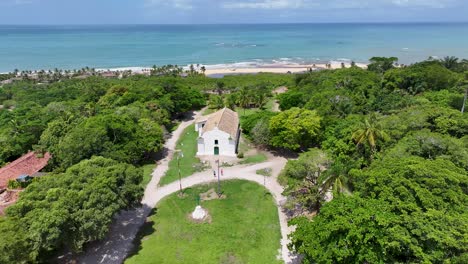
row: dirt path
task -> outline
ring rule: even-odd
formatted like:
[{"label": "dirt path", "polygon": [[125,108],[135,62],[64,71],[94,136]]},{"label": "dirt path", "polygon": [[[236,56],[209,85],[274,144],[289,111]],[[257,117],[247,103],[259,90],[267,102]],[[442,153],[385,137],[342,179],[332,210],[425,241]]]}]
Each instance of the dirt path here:
[{"label": "dirt path", "polygon": [[[145,191],[142,201],[142,207],[133,210],[121,212],[115,219],[106,238],[102,241],[98,241],[89,245],[84,253],[77,256],[67,255],[59,259],[59,262],[65,263],[73,259],[80,263],[87,263],[91,264],[98,263],[122,263],[133,246],[133,242],[139,230],[152,210],[161,199],[175,192],[179,191],[179,182],[177,181],[162,187],[158,185],[161,178],[167,170],[169,162],[172,158],[176,145],[178,139],[183,132],[185,128],[192,124],[202,111],[196,113],[191,119],[181,123],[164,145],[166,152],[165,158],[159,161],[157,167],[152,174],[153,176]],[[232,167],[224,168],[224,173],[220,180],[241,179],[251,181],[265,186],[270,192],[275,200],[278,210],[281,232],[281,258],[287,263],[295,263],[296,257],[286,248],[289,242],[288,236],[294,229],[288,226],[286,216],[281,209],[282,204],[286,198],[282,195],[283,189],[276,179],[288,160],[280,157],[273,157],[266,162],[253,165],[241,165]],[[203,172],[198,173],[186,178],[182,179],[182,187],[187,188],[196,185],[218,181],[214,178],[211,170]],[[272,176],[266,177],[256,174],[256,171],[265,168],[272,168]]]},{"label": "dirt path", "polygon": [[[273,92],[274,95],[278,95],[284,93],[288,91],[288,88],[284,86],[282,86],[275,89]],[[275,99],[275,100],[273,104],[272,111],[275,112],[280,112],[280,107],[278,102],[279,101]]]}]

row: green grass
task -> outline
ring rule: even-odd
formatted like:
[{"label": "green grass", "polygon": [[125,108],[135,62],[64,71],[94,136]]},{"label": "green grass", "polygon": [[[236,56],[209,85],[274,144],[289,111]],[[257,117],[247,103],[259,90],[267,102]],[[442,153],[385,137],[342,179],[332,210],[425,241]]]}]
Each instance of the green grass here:
[{"label": "green grass", "polygon": [[260,185],[245,181],[227,181],[222,183],[222,189],[227,199],[204,201],[200,204],[211,214],[211,223],[195,223],[189,220],[189,215],[194,209],[196,205],[195,198],[198,194],[205,192],[211,188],[216,188],[216,184],[199,186],[185,190],[186,196],[180,199],[176,194],[167,197],[158,204],[156,213],[151,215],[147,224],[141,231],[137,239],[135,252],[124,262],[128,264],[141,263],[175,264],[182,263],[234,263],[273,264],[282,262],[276,259],[280,245],[280,230],[277,210],[270,194],[265,194],[265,189]]},{"label": "green grass", "polygon": [[239,118],[245,117],[253,114],[261,110],[257,108],[244,108],[238,107],[237,106],[236,111],[238,114]]},{"label": "green grass", "polygon": [[274,104],[276,99],[274,97],[270,99],[269,99],[267,103],[266,103],[264,108],[266,109],[264,110],[273,111]]},{"label": "green grass", "polygon": [[203,111],[202,115],[205,116],[213,113],[219,110],[220,109],[215,109],[207,108]]},{"label": "green grass", "polygon": [[[181,177],[187,177],[193,174],[198,171],[202,168],[200,161],[196,156],[197,148],[197,144],[198,132],[196,132],[193,124],[185,129],[181,137],[177,143],[176,150],[182,150],[183,156],[180,160],[180,165]],[[173,159],[169,162],[169,166],[168,170],[165,175],[160,181],[160,185],[165,185],[178,180],[178,170],[177,153],[175,153]]]},{"label": "green grass", "polygon": [[261,169],[256,171],[256,174],[266,176],[268,177],[272,175],[272,169],[270,168],[264,168],[266,169]]},{"label": "green grass", "polygon": [[141,184],[142,187],[145,188],[151,180],[152,176],[152,173],[156,167],[156,164],[148,164],[141,167],[143,170],[143,180]]},{"label": "green grass", "polygon": [[259,154],[258,154],[250,156],[246,156],[243,160],[238,163],[242,164],[249,164],[260,163],[266,161],[267,159],[266,155],[262,153],[261,153]]}]

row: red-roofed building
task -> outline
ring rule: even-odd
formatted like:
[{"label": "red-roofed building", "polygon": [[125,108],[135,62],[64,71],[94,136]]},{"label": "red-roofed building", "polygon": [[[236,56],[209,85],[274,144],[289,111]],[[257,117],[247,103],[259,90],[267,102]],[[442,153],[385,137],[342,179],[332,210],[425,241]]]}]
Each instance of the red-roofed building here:
[{"label": "red-roofed building", "polygon": [[15,180],[22,175],[33,176],[45,167],[51,157],[50,153],[45,153],[42,157],[38,157],[34,152],[30,152],[25,155],[14,161],[4,167],[0,169],[0,189],[6,188],[10,180]]}]

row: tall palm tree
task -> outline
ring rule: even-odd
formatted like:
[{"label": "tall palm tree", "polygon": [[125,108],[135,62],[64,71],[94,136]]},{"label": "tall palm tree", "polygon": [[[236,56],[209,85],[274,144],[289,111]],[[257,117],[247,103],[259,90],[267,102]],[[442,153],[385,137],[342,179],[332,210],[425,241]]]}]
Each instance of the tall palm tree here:
[{"label": "tall palm tree", "polygon": [[468,72],[466,72],[465,75],[464,80],[462,82],[462,87],[466,88],[465,89],[465,93],[463,102],[461,112],[463,114],[465,110],[466,103],[468,95]]},{"label": "tall palm tree", "polygon": [[222,95],[224,91],[225,87],[225,83],[221,81],[217,81],[219,82],[216,82],[215,91],[219,94],[217,95]]},{"label": "tall palm tree", "polygon": [[240,89],[238,99],[239,101],[239,105],[244,109],[244,113],[245,115],[245,111],[248,106],[250,102],[250,96],[248,88],[244,86]]},{"label": "tall palm tree", "polygon": [[356,130],[352,135],[352,139],[356,142],[358,146],[361,145],[369,145],[371,152],[370,156],[370,160],[372,160],[375,153],[377,149],[377,144],[379,140],[386,141],[389,139],[388,134],[384,131],[379,123],[375,114],[371,114],[370,118],[365,118],[364,122],[360,125],[362,126]]},{"label": "tall palm tree", "polygon": [[458,58],[454,56],[447,56],[440,60],[440,61],[442,65],[446,68],[450,70],[453,70],[457,68],[458,64]]},{"label": "tall palm tree", "polygon": [[352,190],[352,181],[349,175],[349,171],[356,166],[352,160],[348,159],[337,158],[322,174],[324,176],[321,180],[321,185],[320,189],[326,191],[332,190],[334,196],[342,194],[350,194]]}]

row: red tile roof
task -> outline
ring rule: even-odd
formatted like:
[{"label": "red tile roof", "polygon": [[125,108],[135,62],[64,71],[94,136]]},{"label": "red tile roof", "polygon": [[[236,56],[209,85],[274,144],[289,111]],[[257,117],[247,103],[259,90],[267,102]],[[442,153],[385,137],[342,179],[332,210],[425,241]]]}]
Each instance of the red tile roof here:
[{"label": "red tile roof", "polygon": [[25,155],[14,161],[4,167],[0,169],[0,189],[7,187],[9,180],[14,180],[18,177],[23,174],[32,176],[41,170],[46,166],[48,162],[51,157],[50,153],[45,153],[42,158],[38,158],[34,152],[30,152]]}]

